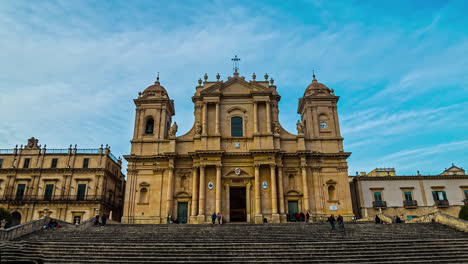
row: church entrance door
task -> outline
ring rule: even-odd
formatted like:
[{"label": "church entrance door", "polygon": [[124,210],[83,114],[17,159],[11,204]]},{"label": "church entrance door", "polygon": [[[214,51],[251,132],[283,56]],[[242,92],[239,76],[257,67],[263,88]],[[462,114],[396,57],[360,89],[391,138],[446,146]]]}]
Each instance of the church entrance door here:
[{"label": "church entrance door", "polygon": [[247,220],[246,203],[246,188],[244,187],[230,187],[230,221],[233,222],[246,222]]},{"label": "church entrance door", "polygon": [[295,219],[295,215],[298,211],[298,202],[296,201],[288,201],[288,210],[290,218],[290,221],[299,221],[299,219]]},{"label": "church entrance door", "polygon": [[177,219],[179,222],[179,223],[183,224],[187,223],[188,207],[188,203],[186,202],[179,202],[177,208]]}]

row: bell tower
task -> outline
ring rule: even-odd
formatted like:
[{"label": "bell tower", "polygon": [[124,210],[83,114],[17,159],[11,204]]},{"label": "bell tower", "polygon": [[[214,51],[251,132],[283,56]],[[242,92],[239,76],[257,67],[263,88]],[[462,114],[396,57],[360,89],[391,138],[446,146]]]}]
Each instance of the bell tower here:
[{"label": "bell tower", "polygon": [[[302,98],[299,99],[298,112],[301,116],[301,124],[298,124],[298,129],[302,128],[307,144],[312,144],[312,149],[322,152],[330,153],[343,152],[343,139],[341,136],[337,108],[337,103],[339,99],[339,96],[335,96],[333,89],[329,89],[326,85],[318,82],[314,73],[312,83],[308,85]],[[322,142],[320,144],[316,144],[317,140]]]},{"label": "bell tower", "polygon": [[152,155],[168,151],[161,148],[161,144],[169,140],[169,130],[172,120],[172,116],[175,116],[174,104],[173,100],[170,99],[166,90],[160,83],[158,74],[156,82],[144,90],[142,94],[140,91],[138,98],[133,100],[136,106],[136,112],[134,128],[134,135],[132,141],[132,148],[131,153],[137,155]]}]

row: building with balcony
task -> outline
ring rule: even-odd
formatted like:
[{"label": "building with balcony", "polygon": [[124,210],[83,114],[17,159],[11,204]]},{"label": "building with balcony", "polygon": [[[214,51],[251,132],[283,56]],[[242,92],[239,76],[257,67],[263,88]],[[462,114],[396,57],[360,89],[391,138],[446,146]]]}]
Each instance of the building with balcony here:
[{"label": "building with balcony", "polygon": [[46,214],[51,217],[70,222],[80,222],[98,214],[106,214],[115,220],[121,220],[125,183],[124,176],[121,171],[122,162],[113,155],[108,146],[95,149],[78,149],[76,145],[65,149],[48,149],[39,145],[37,139],[31,138],[25,146],[17,146],[13,149],[0,149],[0,207],[4,207],[12,213],[14,225],[37,219]]},{"label": "building with balcony", "polygon": [[396,215],[411,218],[427,214],[437,210],[453,216],[458,216],[461,206],[465,205],[468,199],[468,177],[463,169],[452,164],[452,166],[439,175],[422,175],[420,174],[412,176],[398,176],[393,168],[377,168],[367,174],[363,172],[350,177],[350,185],[351,189],[354,213],[359,218],[373,216],[377,214],[381,211],[385,214],[393,216]]}]

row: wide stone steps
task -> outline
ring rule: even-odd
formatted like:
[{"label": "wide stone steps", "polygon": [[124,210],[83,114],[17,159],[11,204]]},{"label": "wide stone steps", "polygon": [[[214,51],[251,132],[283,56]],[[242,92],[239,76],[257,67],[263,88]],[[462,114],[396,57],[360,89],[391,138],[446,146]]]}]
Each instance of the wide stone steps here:
[{"label": "wide stone steps", "polygon": [[114,264],[127,263],[361,263],[468,263],[468,234],[437,224],[410,224],[378,225],[367,223],[346,224],[346,229],[348,236],[343,238],[337,231],[330,232],[329,226],[325,224],[311,224],[297,223],[278,225],[273,224],[261,225],[225,225],[221,226],[203,225],[117,225],[101,227],[90,227],[84,230],[79,228],[69,228],[38,231],[14,241],[0,243],[2,261],[13,260],[33,260],[42,259],[46,263],[110,263]]}]

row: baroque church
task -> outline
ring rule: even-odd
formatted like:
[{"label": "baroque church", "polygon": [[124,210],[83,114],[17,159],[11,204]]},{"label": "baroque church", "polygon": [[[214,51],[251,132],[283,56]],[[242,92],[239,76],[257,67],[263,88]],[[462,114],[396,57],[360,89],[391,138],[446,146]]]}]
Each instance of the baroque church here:
[{"label": "baroque church", "polygon": [[222,213],[224,222],[243,222],[260,223],[266,219],[270,223],[285,222],[297,212],[309,213],[313,222],[332,214],[342,214],[348,221],[354,216],[350,196],[347,160],[351,153],[344,152],[338,117],[337,104],[339,97],[334,94],[334,90],[316,80],[315,75],[299,100],[297,110],[301,117],[297,124],[297,133],[289,133],[280,125],[278,103],[281,98],[273,79],[266,74],[263,80],[257,80],[255,73],[249,81],[240,76],[236,67],[233,75],[222,81],[218,73],[215,81],[209,81],[206,73],[203,80],[199,80],[192,99],[194,106],[194,122],[192,128],[184,135],[177,135],[178,125],[171,120],[175,113],[174,102],[158,79],[135,98],[136,111],[133,138],[131,142],[131,154],[124,156],[128,162],[128,173],[122,222],[132,224],[166,224],[171,217],[182,223],[201,224],[210,222],[212,213]]}]

